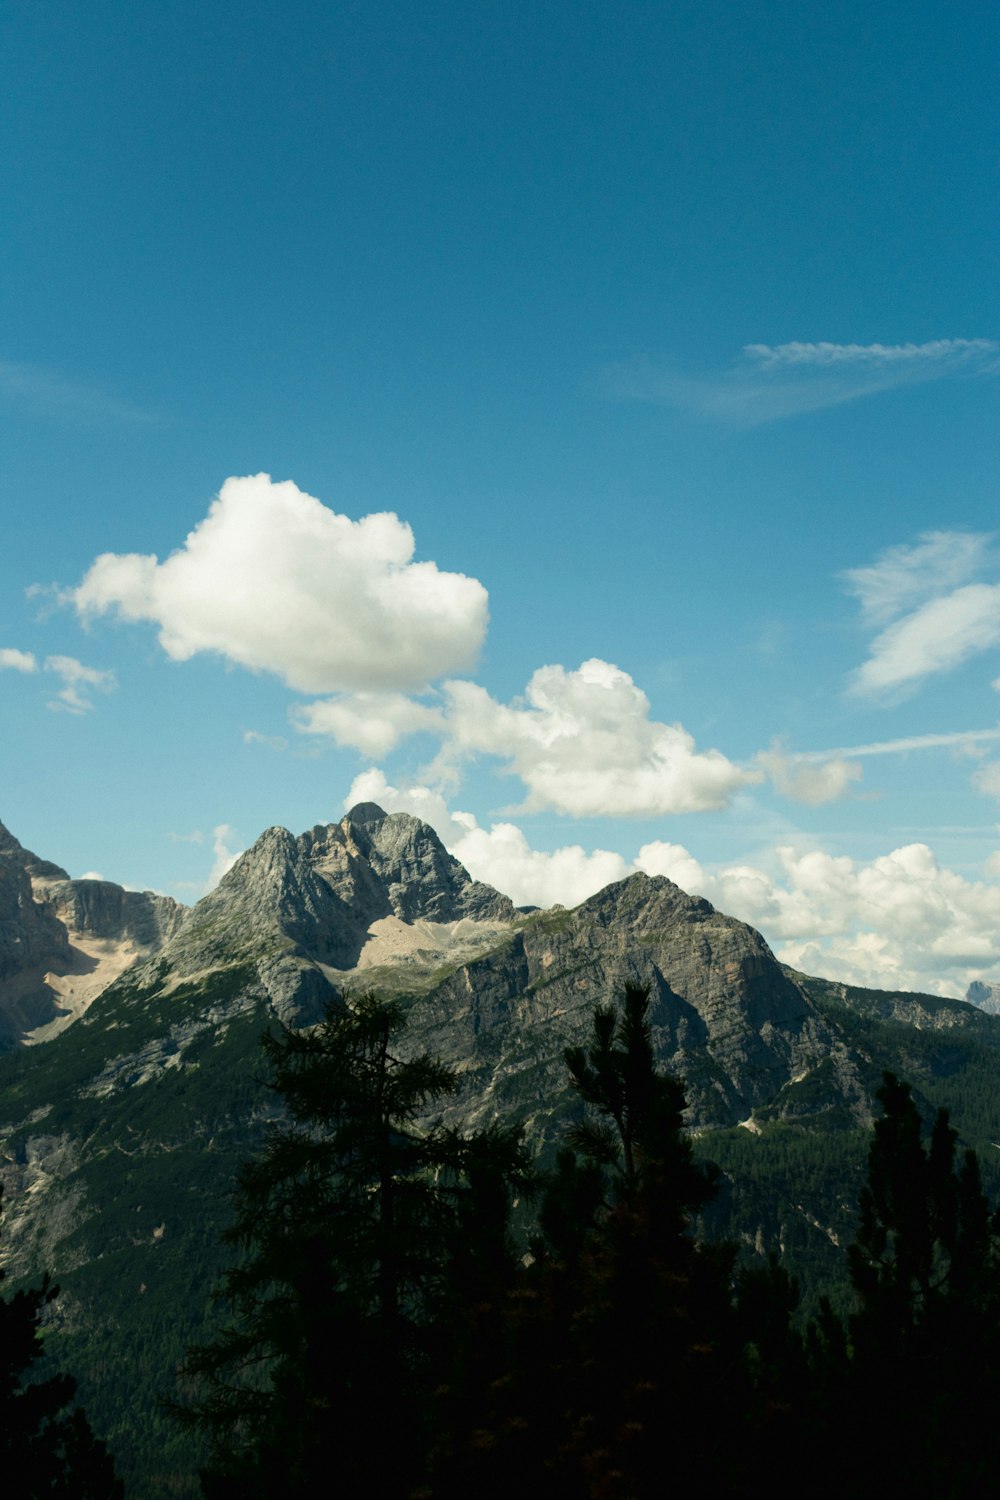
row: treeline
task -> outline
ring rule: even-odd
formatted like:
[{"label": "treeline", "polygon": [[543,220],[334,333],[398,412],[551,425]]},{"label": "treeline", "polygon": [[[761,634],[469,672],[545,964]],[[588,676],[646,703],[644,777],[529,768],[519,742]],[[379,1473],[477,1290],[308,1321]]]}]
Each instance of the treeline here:
[{"label": "treeline", "polygon": [[[732,1246],[700,1243],[691,1228],[716,1191],[712,1171],[697,1163],[682,1128],[683,1087],[655,1066],[644,990],[626,990],[619,1008],[597,1008],[590,1045],[565,1053],[571,1080],[586,1109],[551,1173],[537,1177],[516,1129],[495,1127],[468,1135],[414,1125],[456,1087],[455,1075],[434,1058],[401,1050],[402,1009],[366,996],[307,1034],[287,1030],[265,1040],[273,1082],[290,1119],[241,1173],[229,1242],[236,1254],[221,1295],[228,1320],[213,1341],[190,1352],[185,1372],[191,1399],[175,1414],[211,1441],[201,1487],[209,1500],[327,1493],[392,1500],[510,1500],[511,1495],[571,1500],[650,1500],[673,1486],[706,1486],[720,1494],[754,1494],[803,1483],[822,1497],[886,1492],[941,1497],[983,1493],[993,1474],[991,1422],[998,1394],[1000,1219],[989,1211],[974,1153],[956,1157],[956,1135],[942,1111],[927,1142],[908,1087],[886,1074],[855,1241],[845,1254],[855,1307],[842,1319],[825,1303],[804,1332],[796,1322],[797,1287],[775,1259],[756,1269],[739,1266]],[[518,1245],[511,1227],[514,1206],[531,1198],[536,1236]]]}]

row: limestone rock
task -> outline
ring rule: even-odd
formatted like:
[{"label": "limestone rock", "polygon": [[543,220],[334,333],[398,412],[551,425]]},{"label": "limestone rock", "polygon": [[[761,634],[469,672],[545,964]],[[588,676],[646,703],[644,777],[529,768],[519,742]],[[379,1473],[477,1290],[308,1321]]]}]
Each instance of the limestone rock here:
[{"label": "limestone rock", "polygon": [[974,980],[968,987],[965,997],[966,1001],[976,1006],[989,1014],[1000,1015],[1000,984],[992,984]]},{"label": "limestone rock", "polygon": [[69,931],[75,934],[132,942],[140,949],[156,951],[180,929],[188,910],[170,897],[149,891],[130,891],[112,882],[92,879],[65,880],[46,881],[44,888],[46,906]]},{"label": "limestone rock", "polygon": [[567,1091],[562,1050],[588,1039],[594,1005],[613,1000],[627,983],[650,986],[655,1046],[660,1061],[685,1079],[690,1124],[699,1127],[736,1125],[764,1108],[789,1119],[816,1108],[816,1100],[788,1088],[822,1066],[832,1075],[825,1091],[862,1121],[870,1116],[870,1103],[855,1059],[796,984],[785,975],[759,933],[661,878],[637,874],[600,892],[571,912],[542,913],[528,919],[491,953],[457,970],[411,1012],[415,1045],[427,1045],[460,1071],[463,1085],[452,1111],[457,1116],[472,1107],[475,1120],[484,1122],[503,1099],[503,1109],[533,1120],[536,1137],[545,1137],[548,1119]]},{"label": "limestone rock", "polygon": [[71,880],[64,869],[31,853],[0,823],[0,1051],[24,1041],[46,1040],[83,1013],[98,994],[131,964],[158,951],[183,923],[187,909],[168,897],[151,892],[130,892],[109,881]]},{"label": "limestone rock", "polygon": [[35,901],[29,869],[42,863],[0,824],[0,983],[11,980],[24,971],[52,962],[69,959],[68,937],[64,927],[53,915]]},{"label": "limestone rock", "polygon": [[[196,908],[167,949],[166,956],[180,974],[200,973],[241,958],[254,960],[263,978],[266,964],[268,989],[284,1006],[290,993],[303,993],[302,963],[312,964],[327,972],[328,996],[335,994],[335,977],[355,973],[364,953],[370,967],[372,938],[384,937],[385,923],[401,924],[408,934],[394,945],[411,956],[416,949],[425,950],[429,967],[455,944],[455,934],[446,928],[465,924],[458,942],[477,947],[468,924],[480,926],[487,942],[495,925],[513,922],[515,915],[510,899],[472,879],[427,825],[406,814],[388,815],[372,804],[361,804],[337,824],[319,825],[297,837],[281,827],[268,828]],[[318,991],[301,1003],[314,1008]]]}]

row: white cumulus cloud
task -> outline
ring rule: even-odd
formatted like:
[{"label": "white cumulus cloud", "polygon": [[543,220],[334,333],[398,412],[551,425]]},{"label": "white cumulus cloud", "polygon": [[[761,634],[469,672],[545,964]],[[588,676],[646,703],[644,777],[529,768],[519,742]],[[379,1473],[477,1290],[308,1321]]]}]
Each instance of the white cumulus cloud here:
[{"label": "white cumulus cloud", "polygon": [[444,732],[444,721],[440,712],[399,693],[360,693],[298,706],[292,710],[292,721],[303,732],[330,736],[339,744],[354,748],[371,757],[379,757],[388,753],[405,737],[423,731]]},{"label": "white cumulus cloud", "polygon": [[871,987],[909,989],[961,997],[971,981],[1000,971],[1000,885],[970,880],[941,866],[929,846],[916,842],[866,862],[821,851],[778,846],[755,865],[723,865],[692,878],[689,888],[707,897],[721,910],[758,926],[782,960],[808,973]]},{"label": "white cumulus cloud", "polygon": [[547,809],[572,816],[634,816],[705,811],[723,808],[740,787],[763,780],[760,770],[740,768],[715,749],[699,752],[691,735],[680,725],[651,720],[649,700],[628,674],[612,664],[595,658],[570,671],[560,665],[541,666],[532,676],[522,697],[508,704],[497,701],[480,684],[450,679],[440,687],[440,706],[432,708],[399,695],[360,695],[308,705],[292,714],[299,729],[324,734],[375,757],[392,749],[403,736],[424,730],[440,737],[441,750],[427,773],[432,782],[456,780],[457,768],[470,759],[485,755],[500,760],[502,772],[518,776],[526,789],[525,809]]},{"label": "white cumulus cloud", "polygon": [[415,562],[412,529],[392,513],[371,514],[357,521],[333,511],[289,481],[277,483],[263,475],[227,479],[205,517],[163,563],[153,555],[106,553],[96,559],[80,584],[67,595],[84,619],[113,611],[126,621],[154,621],[164,650],[177,661],[207,650],[246,667],[274,673],[295,689],[307,692],[418,689],[433,678],[471,666],[481,646],[488,621],[487,592],[476,579],[439,570],[434,562]]},{"label": "white cumulus cloud", "polygon": [[470,873],[510,895],[515,904],[547,907],[560,904],[571,908],[609,884],[622,879],[631,871],[627,861],[617,852],[599,849],[588,852],[579,844],[562,846],[549,853],[532,849],[523,831],[510,822],[497,822],[487,830],[478,827],[471,829],[456,842],[452,851]]},{"label": "white cumulus cloud", "polygon": [[760,773],[740,768],[716,750],[698,751],[691,735],[680,725],[652,721],[648,698],[625,671],[600,659],[590,659],[572,672],[557,664],[539,668],[528,682],[523,701],[507,706],[496,701],[480,686],[466,682],[445,683],[449,737],[446,754],[490,754],[503,759],[527,787],[526,807],[533,810],[548,808],[573,816],[626,816],[692,812],[722,808],[741,787],[760,779]]}]

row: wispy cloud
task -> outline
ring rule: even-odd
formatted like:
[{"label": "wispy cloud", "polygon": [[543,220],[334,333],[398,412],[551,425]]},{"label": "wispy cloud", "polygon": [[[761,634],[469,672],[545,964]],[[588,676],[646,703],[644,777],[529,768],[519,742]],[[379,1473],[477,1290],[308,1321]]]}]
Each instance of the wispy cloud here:
[{"label": "wispy cloud", "polygon": [[[792,800],[815,806],[841,799],[851,794],[853,784],[862,780],[861,760],[868,757],[898,755],[926,751],[952,750],[975,758],[984,756],[987,747],[1000,741],[1000,727],[994,728],[926,734],[816,751],[786,752],[780,740],[754,757],[778,793]],[[973,784],[982,791],[986,773],[982,768],[972,775]],[[989,785],[992,792],[996,781],[995,776]]]},{"label": "wispy cloud", "polygon": [[866,623],[882,625],[905,611],[962,585],[979,575],[991,561],[993,534],[951,531],[932,531],[921,534],[916,544],[903,544],[888,548],[872,564],[845,571],[841,576],[848,590],[858,598]]},{"label": "wispy cloud", "polygon": [[872,564],[842,574],[846,587],[859,598],[866,623],[883,626],[869,645],[867,659],[853,672],[849,686],[856,695],[898,697],[912,691],[927,676],[950,671],[976,654],[1000,644],[1000,583],[971,581],[990,566],[995,578],[997,565],[990,534],[931,532],[923,534],[916,544],[890,547]]},{"label": "wispy cloud", "polygon": [[852,759],[873,756],[899,754],[917,751],[948,748],[963,749],[1000,740],[1000,727],[987,729],[938,733],[933,733],[828,750],[799,753],[795,758],[801,761],[817,763],[844,758]]},{"label": "wispy cloud", "polygon": [[113,672],[88,667],[71,656],[54,655],[46,658],[44,668],[60,677],[63,685],[47,706],[53,710],[69,712],[78,715],[92,711],[94,706],[91,694],[93,690],[105,692],[111,691],[118,685]]},{"label": "wispy cloud", "polygon": [[269,735],[259,731],[248,729],[243,731],[242,738],[244,744],[259,744],[276,751],[285,751],[288,747],[288,740],[284,736],[276,735]]},{"label": "wispy cloud", "polygon": [[759,752],[756,758],[779,794],[806,805],[816,806],[840,799],[849,794],[852,783],[859,781],[862,775],[861,767],[844,756],[832,753],[821,756],[785,754],[779,745],[774,745],[769,751]]},{"label": "wispy cloud", "polygon": [[996,360],[1000,347],[995,341],[984,339],[946,339],[926,342],[922,344],[908,343],[896,345],[819,342],[794,341],[775,346],[764,344],[744,345],[743,354],[766,369],[784,366],[815,366],[826,367],[852,365],[872,367],[918,367],[945,363],[954,364],[967,361]]},{"label": "wispy cloud", "polygon": [[749,343],[728,367],[704,376],[642,356],[605,367],[601,375],[605,394],[614,399],[690,410],[738,426],[749,427],[850,402],[904,385],[963,375],[993,375],[1000,372],[1000,343],[994,340],[954,338],[896,345],[795,341],[777,345]]},{"label": "wispy cloud", "polygon": [[69,377],[55,370],[24,363],[0,360],[0,398],[16,403],[48,418],[75,423],[106,423],[136,425],[159,425],[163,420],[162,413],[140,405],[109,391],[94,381]]}]

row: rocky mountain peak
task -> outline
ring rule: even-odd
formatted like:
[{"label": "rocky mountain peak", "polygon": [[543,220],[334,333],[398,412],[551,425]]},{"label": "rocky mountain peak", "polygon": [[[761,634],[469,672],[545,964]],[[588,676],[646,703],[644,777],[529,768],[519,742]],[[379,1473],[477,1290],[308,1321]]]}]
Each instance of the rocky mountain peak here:
[{"label": "rocky mountain peak", "polygon": [[384,822],[388,815],[378,804],[371,802],[362,802],[352,807],[343,821],[357,827]]},{"label": "rocky mountain peak", "polygon": [[449,854],[435,830],[418,818],[406,813],[387,814],[374,803],[363,803],[350,810],[339,827],[349,830],[360,852],[384,887],[393,913],[405,921],[426,920],[448,922],[470,917],[476,920],[513,921],[514,908],[511,900],[484,883],[473,881],[459,861]]},{"label": "rocky mountain peak", "polygon": [[23,846],[11,832],[0,821],[0,858],[6,857],[23,868],[31,879],[60,880],[69,879],[68,872],[57,864],[44,860]]},{"label": "rocky mountain peak", "polygon": [[268,829],[236,862],[215,890],[198,904],[166,956],[181,972],[192,973],[233,962],[236,957],[257,959],[266,954],[267,988],[293,1015],[308,972],[308,1005],[316,1002],[315,983],[331,969],[343,974],[357,968],[376,932],[384,934],[386,921],[405,924],[411,936],[395,940],[411,953],[435,947],[432,937],[412,935],[415,924],[454,924],[466,919],[485,924],[512,922],[515,910],[507,897],[473,880],[427,825],[405,813],[390,814],[369,802],[351,810],[341,822],[317,825],[296,837],[281,826]]},{"label": "rocky mountain peak", "polygon": [[964,999],[989,1014],[1000,1015],[1000,984],[980,981],[973,981],[969,986]]}]

